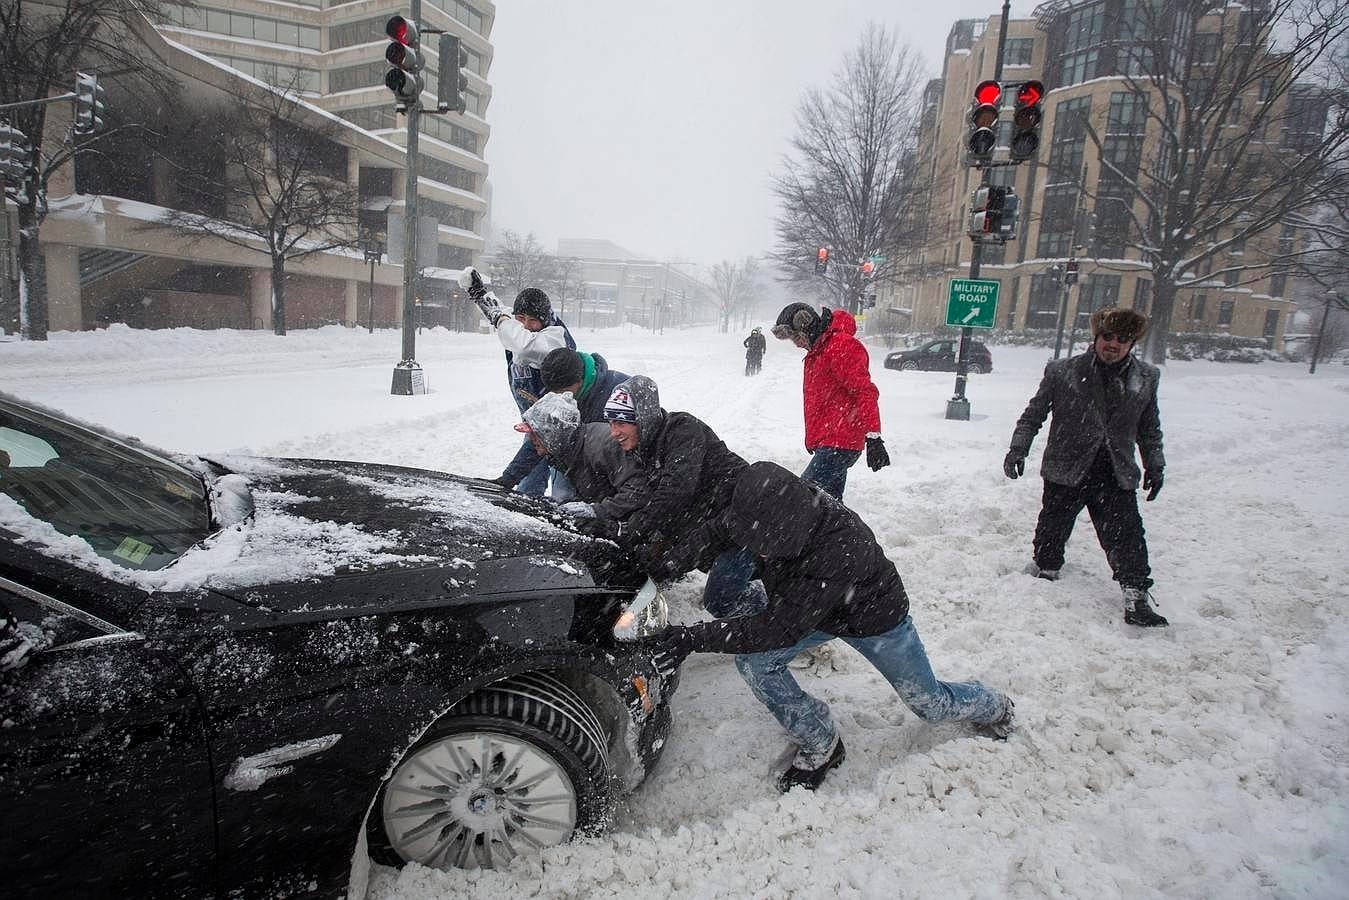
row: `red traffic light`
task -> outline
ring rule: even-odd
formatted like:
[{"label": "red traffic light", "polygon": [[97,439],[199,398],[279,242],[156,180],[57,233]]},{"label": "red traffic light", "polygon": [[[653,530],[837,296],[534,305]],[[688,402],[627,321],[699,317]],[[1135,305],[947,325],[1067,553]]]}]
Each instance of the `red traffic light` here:
[{"label": "red traffic light", "polygon": [[860,266],[862,275],[867,276],[871,275],[873,273],[875,266],[872,260],[869,259],[862,262],[861,267]]},{"label": "red traffic light", "polygon": [[987,80],[980,83],[976,88],[974,94],[975,102],[980,105],[986,105],[998,106],[1001,99],[1002,91],[1000,84],[993,80]]},{"label": "red traffic light", "polygon": [[827,260],[829,253],[828,247],[820,247],[818,251],[817,256],[820,261],[823,261]]},{"label": "red traffic light", "polygon": [[386,35],[392,40],[404,45],[413,46],[418,42],[418,31],[414,24],[402,16],[393,16],[386,23]]},{"label": "red traffic light", "polygon": [[1044,93],[1044,88],[1042,83],[1038,81],[1027,81],[1018,89],[1016,101],[1018,106],[1030,106],[1038,104],[1043,99]]}]

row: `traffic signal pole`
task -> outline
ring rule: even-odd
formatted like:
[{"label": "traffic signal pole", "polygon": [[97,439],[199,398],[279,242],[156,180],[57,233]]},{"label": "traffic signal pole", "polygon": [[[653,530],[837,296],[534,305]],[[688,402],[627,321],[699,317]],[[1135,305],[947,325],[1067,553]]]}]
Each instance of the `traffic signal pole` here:
[{"label": "traffic signal pole", "polygon": [[[422,106],[419,87],[416,96],[406,100],[407,132],[405,147],[406,168],[403,229],[402,344],[401,359],[393,371],[391,393],[395,395],[408,395],[425,393],[424,374],[415,359],[416,323],[418,155],[419,123]],[[416,28],[421,21],[421,0],[410,0],[410,20]],[[420,53],[420,45],[414,52]]]},{"label": "traffic signal pole", "polygon": [[[968,369],[967,362],[973,330],[970,326],[962,327],[957,358],[957,370],[953,397],[947,403],[945,418],[949,420],[970,420],[970,405],[966,393]],[[1001,82],[1011,0],[1003,0],[999,37],[995,60],[994,81]],[[983,243],[976,239],[973,243],[969,268],[969,278],[978,279],[980,272]],[[989,186],[990,167],[982,166],[980,187]]]}]

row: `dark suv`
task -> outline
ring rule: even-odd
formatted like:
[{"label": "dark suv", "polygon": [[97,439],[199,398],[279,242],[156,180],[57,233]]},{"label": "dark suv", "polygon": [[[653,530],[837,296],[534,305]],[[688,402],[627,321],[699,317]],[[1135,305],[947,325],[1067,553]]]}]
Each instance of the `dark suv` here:
[{"label": "dark suv", "polygon": [[[646,576],[612,544],[580,535],[549,506],[476,479],[368,463],[238,457],[221,462],[163,452],[0,394],[0,850],[8,896],[346,896],[363,894],[366,862],[484,868],[603,827],[617,795],[639,785],[658,757],[670,724],[669,702],[679,676],[663,680],[646,654],[614,640],[613,625]],[[664,627],[664,601],[659,596],[641,623],[648,632]]]},{"label": "dark suv", "polygon": [[[884,365],[887,369],[955,372],[959,339],[936,339],[928,342],[920,347],[891,353],[885,359]],[[986,345],[979,341],[971,340],[969,344],[967,372],[984,375],[992,371],[992,356]]]}]

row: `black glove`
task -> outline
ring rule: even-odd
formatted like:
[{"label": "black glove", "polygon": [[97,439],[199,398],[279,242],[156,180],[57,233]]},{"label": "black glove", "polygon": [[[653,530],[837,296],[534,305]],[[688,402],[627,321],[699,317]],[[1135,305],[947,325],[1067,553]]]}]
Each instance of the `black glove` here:
[{"label": "black glove", "polygon": [[622,533],[622,521],[605,517],[591,517],[593,518],[578,519],[573,522],[574,527],[583,534],[592,537],[606,539],[617,543]]},{"label": "black glove", "polygon": [[497,327],[501,319],[509,317],[509,313],[502,307],[494,294],[488,293],[473,300],[493,327]]},{"label": "black glove", "polygon": [[1008,451],[1003,464],[1003,470],[1006,477],[1014,480],[1024,474],[1025,462],[1025,454],[1017,450],[1013,449]]},{"label": "black glove", "polygon": [[458,277],[458,282],[463,290],[467,293],[470,298],[476,301],[483,297],[488,293],[479,272],[474,267],[467,267]]},{"label": "black glove", "polygon": [[878,471],[891,463],[888,453],[880,436],[867,437],[865,443],[867,464],[871,470]]},{"label": "black glove", "polygon": [[1162,469],[1158,469],[1145,471],[1142,483],[1142,488],[1148,492],[1145,498],[1146,501],[1152,501],[1158,496],[1163,486],[1164,478]]},{"label": "black glove", "polygon": [[663,678],[668,678],[677,672],[686,658],[694,650],[692,635],[687,627],[673,626],[658,634],[640,639],[637,643],[640,648],[650,653],[654,668]]}]

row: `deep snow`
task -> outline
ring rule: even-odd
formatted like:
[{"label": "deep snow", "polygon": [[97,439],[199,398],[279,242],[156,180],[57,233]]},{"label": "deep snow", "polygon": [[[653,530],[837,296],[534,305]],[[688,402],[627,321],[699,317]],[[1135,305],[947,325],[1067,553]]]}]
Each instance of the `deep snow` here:
[{"label": "deep snow", "polygon": [[[375,898],[475,897],[1343,896],[1349,877],[1346,744],[1349,644],[1343,535],[1349,528],[1349,368],[1183,362],[1167,365],[1160,394],[1168,464],[1165,490],[1143,509],[1165,631],[1123,626],[1120,599],[1084,515],[1070,544],[1064,580],[1051,584],[1023,574],[1039,498],[1040,434],[1021,481],[1004,480],[1000,464],[1016,418],[1035,389],[1047,351],[993,346],[995,373],[970,379],[971,422],[943,419],[953,375],[884,371],[881,346],[871,347],[891,467],[877,474],[855,466],[845,499],[872,527],[903,575],[920,632],[939,678],[984,680],[1015,697],[1020,728],[1006,744],[918,721],[860,657],[838,645],[832,671],[800,673],[804,686],[830,701],[850,754],[818,794],[775,795],[770,776],[786,748],[785,737],[740,681],[728,656],[692,656],[675,702],[677,722],[660,768],[622,809],[612,832],[488,873],[377,869],[371,888]],[[54,334],[48,343],[0,342],[0,388],[176,451],[360,459],[495,477],[519,445],[499,347],[490,336],[426,331],[417,345],[433,393],[413,398],[387,394],[400,335],[332,327],[278,338],[263,332],[134,331],[118,327],[98,333]],[[625,328],[577,334],[583,348],[604,353],[613,367],[657,379],[665,406],[699,414],[742,456],[803,468],[799,350],[771,341],[760,377],[743,378],[743,334],[671,330],[660,336]],[[699,576],[675,588],[675,613],[695,617]]]}]

